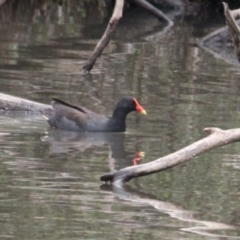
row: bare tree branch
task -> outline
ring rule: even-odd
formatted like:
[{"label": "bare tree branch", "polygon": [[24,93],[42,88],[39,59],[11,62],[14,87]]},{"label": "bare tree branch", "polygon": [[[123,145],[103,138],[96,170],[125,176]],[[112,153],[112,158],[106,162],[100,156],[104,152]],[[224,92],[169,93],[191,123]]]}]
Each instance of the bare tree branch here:
[{"label": "bare tree branch", "polygon": [[114,31],[115,31],[117,25],[122,16],[122,13],[124,4],[124,0],[116,0],[115,6],[113,14],[105,31],[102,37],[95,48],[92,54],[86,63],[83,67],[85,73],[90,71],[93,67],[98,57],[100,57],[104,49],[108,44]]},{"label": "bare tree branch", "polygon": [[205,128],[204,131],[210,133],[210,135],[182,149],[176,152],[170,154],[164,157],[158,159],[149,163],[146,163],[141,165],[124,168],[116,172],[103,175],[100,179],[105,182],[109,181],[117,184],[121,184],[130,180],[134,178],[151,174],[159,172],[175,166],[192,159],[196,156],[201,154],[214,148],[229,144],[240,139],[240,128],[227,130],[222,130],[218,128]]}]

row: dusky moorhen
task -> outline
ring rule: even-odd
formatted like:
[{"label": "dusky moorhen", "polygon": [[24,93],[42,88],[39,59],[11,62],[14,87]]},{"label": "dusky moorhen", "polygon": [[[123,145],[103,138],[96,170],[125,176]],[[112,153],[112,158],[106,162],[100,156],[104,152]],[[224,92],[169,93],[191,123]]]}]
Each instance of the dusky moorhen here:
[{"label": "dusky moorhen", "polygon": [[53,110],[43,110],[42,113],[47,120],[50,126],[54,128],[71,131],[88,132],[124,132],[126,129],[126,124],[125,122],[127,114],[132,111],[136,111],[146,115],[146,112],[136,99],[132,97],[123,97],[117,104],[113,112],[112,117],[108,118],[93,112],[84,107],[80,106],[72,105],[61,100],[53,98],[52,104]]}]

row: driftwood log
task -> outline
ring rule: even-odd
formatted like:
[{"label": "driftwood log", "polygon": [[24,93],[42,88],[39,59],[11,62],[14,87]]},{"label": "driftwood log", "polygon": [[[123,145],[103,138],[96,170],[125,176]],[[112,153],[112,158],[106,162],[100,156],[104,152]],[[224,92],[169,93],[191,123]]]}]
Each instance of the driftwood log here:
[{"label": "driftwood log", "polygon": [[240,128],[227,130],[222,130],[218,128],[205,128],[204,131],[210,133],[210,135],[182,149],[166,156],[158,159],[149,163],[142,164],[137,166],[133,166],[124,168],[116,172],[103,175],[100,179],[105,182],[111,181],[115,184],[121,184],[130,180],[134,178],[144,176],[162,171],[170,168],[190,160],[196,156],[200,154],[215,148],[231,143],[240,139]]},{"label": "driftwood log", "polygon": [[235,20],[240,18],[240,9],[238,9],[230,11],[228,5],[228,4],[223,2],[224,10],[224,14],[226,19],[226,23],[228,27],[229,33],[231,37],[238,60],[240,63],[240,29],[238,25]]},{"label": "driftwood log", "polygon": [[[84,65],[83,68],[84,73],[89,73],[93,67],[96,61],[101,55],[103,51],[107,46],[110,41],[113,34],[119,21],[122,17],[123,10],[124,4],[124,0],[116,0],[114,10],[111,19],[110,19],[107,27],[102,37],[99,41],[88,60],[87,61]],[[133,0],[133,1],[141,6],[151,13],[160,20],[167,23],[170,28],[173,24],[172,20],[167,17],[164,13],[145,0]]]}]

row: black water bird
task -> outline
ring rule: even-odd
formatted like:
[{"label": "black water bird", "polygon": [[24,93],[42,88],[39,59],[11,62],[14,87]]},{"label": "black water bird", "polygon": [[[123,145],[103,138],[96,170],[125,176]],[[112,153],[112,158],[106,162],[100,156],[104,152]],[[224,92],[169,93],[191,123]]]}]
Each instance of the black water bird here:
[{"label": "black water bird", "polygon": [[138,102],[135,98],[131,97],[123,97],[117,104],[115,108],[111,117],[109,118],[106,117],[93,112],[84,107],[70,104],[58,99],[54,98],[51,104],[53,109],[49,110],[43,110],[42,113],[47,120],[50,126],[54,128],[70,131],[87,132],[124,132],[126,129],[126,125],[125,121],[127,116],[130,112],[135,111],[145,114],[147,113],[142,106]]}]

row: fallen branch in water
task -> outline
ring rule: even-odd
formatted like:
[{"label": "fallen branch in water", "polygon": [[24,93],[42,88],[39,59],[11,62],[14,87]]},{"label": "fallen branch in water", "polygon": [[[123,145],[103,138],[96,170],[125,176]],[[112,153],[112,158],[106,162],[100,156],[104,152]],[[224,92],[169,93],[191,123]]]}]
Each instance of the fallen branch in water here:
[{"label": "fallen branch in water", "polygon": [[158,159],[149,163],[141,164],[141,165],[124,168],[116,172],[107,174],[100,177],[101,181],[108,182],[108,181],[112,182],[116,184],[121,184],[130,180],[133,178],[144,176],[162,171],[173,167],[189,160],[190,160],[196,156],[201,154],[212,149],[231,143],[240,139],[240,128],[227,130],[223,130],[218,128],[205,128],[204,131],[210,133],[210,135],[182,149],[166,156]]},{"label": "fallen branch in water", "polygon": [[1,93],[0,94],[0,110],[9,111],[7,110],[22,111],[27,111],[38,112],[41,110],[48,109],[52,109],[51,105],[44,104],[36,102],[21,98],[12,96],[7,94]]}]

